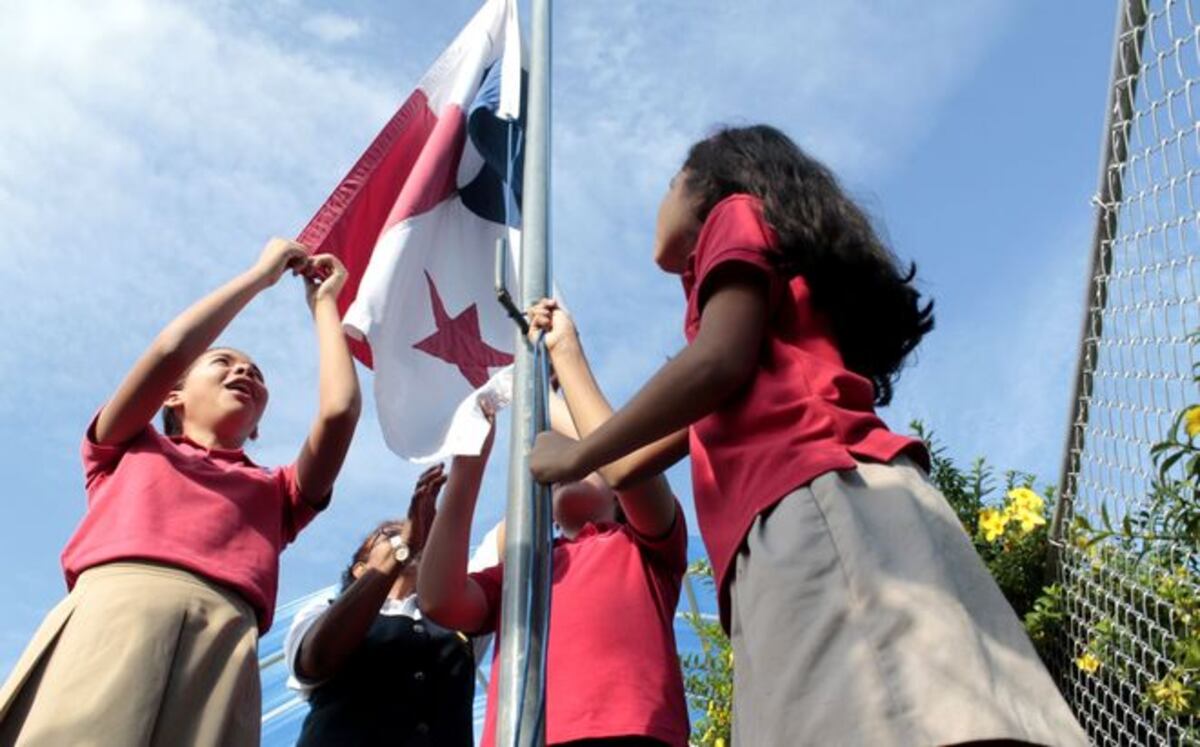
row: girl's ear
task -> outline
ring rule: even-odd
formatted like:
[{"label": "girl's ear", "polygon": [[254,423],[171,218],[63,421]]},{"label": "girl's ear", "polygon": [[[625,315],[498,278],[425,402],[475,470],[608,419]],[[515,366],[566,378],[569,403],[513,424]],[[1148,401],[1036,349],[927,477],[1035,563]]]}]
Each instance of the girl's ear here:
[{"label": "girl's ear", "polygon": [[162,419],[164,434],[170,436],[183,434],[182,421],[183,400],[181,390],[175,389],[170,392],[164,401],[162,411]]},{"label": "girl's ear", "polygon": [[361,561],[355,563],[351,568],[351,575],[356,579],[360,577],[364,573],[366,568],[366,564]]}]

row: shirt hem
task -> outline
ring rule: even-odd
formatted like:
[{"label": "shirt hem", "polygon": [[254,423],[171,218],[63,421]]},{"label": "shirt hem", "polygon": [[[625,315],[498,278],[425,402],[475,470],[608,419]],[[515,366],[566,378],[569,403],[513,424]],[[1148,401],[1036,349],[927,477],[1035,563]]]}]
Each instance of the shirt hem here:
[{"label": "shirt hem", "polygon": [[157,554],[151,551],[126,549],[109,550],[90,548],[87,557],[81,561],[77,558],[62,557],[62,565],[68,590],[73,588],[80,575],[90,569],[114,562],[133,561],[143,561],[171,566],[195,575],[236,595],[246,602],[254,612],[260,635],[265,634],[273,622],[273,607],[266,603],[266,594],[235,579],[214,574],[204,568],[199,560],[189,556]]}]

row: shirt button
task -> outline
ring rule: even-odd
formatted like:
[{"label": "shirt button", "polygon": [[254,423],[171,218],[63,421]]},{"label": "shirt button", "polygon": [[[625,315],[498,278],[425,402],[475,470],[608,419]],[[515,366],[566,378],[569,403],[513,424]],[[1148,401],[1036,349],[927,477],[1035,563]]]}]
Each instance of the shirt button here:
[{"label": "shirt button", "polygon": [[413,631],[419,634],[425,632],[425,627],[421,623],[417,623],[413,625]]},{"label": "shirt button", "polygon": [[419,722],[415,728],[416,732],[423,735],[428,734],[429,730],[429,726],[423,722]]},{"label": "shirt button", "polygon": [[413,675],[414,680],[418,682],[424,681],[426,675],[421,671],[416,671]]}]

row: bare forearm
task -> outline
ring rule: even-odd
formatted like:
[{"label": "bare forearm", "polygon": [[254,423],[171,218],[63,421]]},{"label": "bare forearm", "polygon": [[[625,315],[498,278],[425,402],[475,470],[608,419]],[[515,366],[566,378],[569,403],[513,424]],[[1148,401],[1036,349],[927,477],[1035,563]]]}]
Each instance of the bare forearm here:
[{"label": "bare forearm", "polygon": [[581,438],[586,438],[613,415],[613,409],[597,383],[591,370],[582,347],[576,342],[563,341],[551,353],[551,358],[573,422]]},{"label": "bare forearm", "polygon": [[660,475],[689,454],[688,428],[685,427],[654,442],[641,447],[601,469],[601,474],[613,489],[625,492],[649,478]]},{"label": "bare forearm", "polygon": [[299,483],[304,497],[311,505],[322,507],[344,462],[360,415],[361,399],[357,376],[344,336],[335,301],[331,298],[317,300],[313,310],[319,350],[318,413],[297,459]]},{"label": "bare forearm", "polygon": [[[682,450],[678,448],[678,432],[665,437],[669,444],[655,443],[637,450],[616,462],[603,465],[598,470],[605,481],[619,491],[619,499],[631,526],[646,535],[657,536],[669,530],[674,520],[675,499],[662,472],[687,452],[685,434]],[[593,375],[581,345],[575,340],[562,340],[551,354],[573,420],[581,438],[589,436],[613,416],[613,411]]]},{"label": "bare forearm", "polygon": [[728,370],[717,356],[690,346],[664,366],[629,403],[579,443],[577,471],[585,473],[605,466],[615,476],[644,474],[646,457],[658,452],[638,450],[676,433],[718,408],[741,383],[735,373]]},{"label": "bare forearm", "polygon": [[156,347],[181,357],[184,367],[210,346],[237,314],[262,290],[267,286],[260,274],[246,270],[194,304],[177,317],[162,330],[155,341]]},{"label": "bare forearm", "polygon": [[323,298],[316,303],[313,312],[318,341],[319,357],[319,412],[322,418],[330,419],[349,416],[356,421],[361,408],[361,396],[358,379],[345,337],[335,298]]},{"label": "bare forearm", "polygon": [[395,573],[387,573],[377,568],[368,568],[334,603],[319,619],[304,637],[297,662],[299,673],[309,680],[325,680],[335,675],[362,642],[380,610],[395,579]]},{"label": "bare forearm", "polygon": [[479,624],[477,608],[469,587],[467,572],[471,525],[486,460],[480,457],[455,457],[444,491],[443,499],[434,519],[424,549],[418,581],[418,596],[425,612],[442,624],[472,631]]},{"label": "bare forearm", "polygon": [[[713,272],[718,274],[704,309],[699,330],[689,346],[662,368],[627,405],[581,441],[567,445],[555,434],[539,434],[529,462],[534,476],[545,483],[578,479],[604,465],[611,474],[646,474],[648,461],[673,454],[683,429],[718,408],[751,379],[758,364],[768,312],[767,283],[757,268],[744,269],[737,263],[726,263]],[[658,442],[656,448],[642,448]]]}]

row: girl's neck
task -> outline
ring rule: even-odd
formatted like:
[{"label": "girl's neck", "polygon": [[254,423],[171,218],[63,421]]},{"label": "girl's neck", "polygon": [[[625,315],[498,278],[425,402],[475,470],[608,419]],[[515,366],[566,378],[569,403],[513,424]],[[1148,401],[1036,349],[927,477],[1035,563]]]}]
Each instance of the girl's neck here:
[{"label": "girl's neck", "polygon": [[245,442],[245,438],[224,437],[216,433],[213,429],[186,422],[183,425],[183,434],[185,438],[207,449],[240,450]]},{"label": "girl's neck", "polygon": [[402,600],[415,592],[416,588],[416,579],[415,575],[408,572],[404,572],[397,578],[388,594],[389,599],[397,601]]}]

